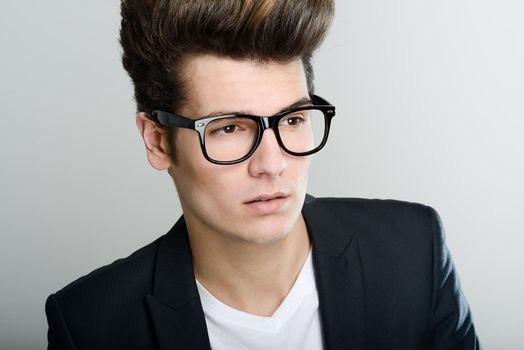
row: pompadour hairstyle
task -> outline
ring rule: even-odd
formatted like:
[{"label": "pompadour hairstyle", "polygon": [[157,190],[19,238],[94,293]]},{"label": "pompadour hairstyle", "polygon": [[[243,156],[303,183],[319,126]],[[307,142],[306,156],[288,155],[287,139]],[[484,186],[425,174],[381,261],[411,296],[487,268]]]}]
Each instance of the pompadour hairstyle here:
[{"label": "pompadour hairstyle", "polygon": [[321,43],[330,25],[334,11],[334,0],[121,0],[121,21],[120,40],[123,50],[122,60],[124,67],[133,81],[137,106],[137,110],[150,113],[155,109],[170,110],[175,111],[184,100],[184,84],[181,73],[186,59],[195,54],[211,54],[223,57],[254,60],[263,62],[275,61],[284,63],[301,57],[305,69],[309,91],[313,92],[313,71],[311,65],[311,55]]},{"label": "pompadour hairstyle", "polygon": [[[323,40],[331,23],[334,11],[334,0],[121,0],[121,17],[120,42],[123,49],[122,59],[123,65],[133,81],[137,111],[149,113],[156,109],[176,112],[185,100],[185,86],[182,72],[185,64],[192,55],[207,54],[236,59],[250,59],[260,62],[274,61],[284,63],[298,58],[302,59],[309,92],[313,93],[313,71],[310,57]],[[176,162],[174,146],[175,130],[166,129],[169,156]]]}]

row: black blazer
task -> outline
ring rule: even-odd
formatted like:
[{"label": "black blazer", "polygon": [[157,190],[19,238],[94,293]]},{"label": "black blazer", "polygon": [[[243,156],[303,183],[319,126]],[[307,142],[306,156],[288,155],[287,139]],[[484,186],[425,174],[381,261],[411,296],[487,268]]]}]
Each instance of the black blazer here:
[{"label": "black blazer", "polygon": [[[324,344],[325,349],[480,349],[467,302],[461,292],[457,275],[444,241],[442,227],[437,213],[431,208],[418,204],[387,200],[341,199],[318,199],[308,196],[302,210],[311,240]],[[125,259],[118,260],[79,279],[48,298],[46,303],[49,349],[170,349],[209,349],[210,345],[204,316],[193,274],[191,253],[186,226],[182,217],[168,233]]]}]

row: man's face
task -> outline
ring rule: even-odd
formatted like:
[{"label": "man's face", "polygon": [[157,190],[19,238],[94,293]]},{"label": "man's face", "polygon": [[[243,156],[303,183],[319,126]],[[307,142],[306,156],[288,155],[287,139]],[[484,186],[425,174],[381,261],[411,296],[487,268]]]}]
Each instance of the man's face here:
[{"label": "man's face", "polygon": [[[194,130],[178,129],[175,143],[176,163],[171,165],[171,170],[189,229],[200,234],[215,235],[225,238],[260,244],[274,242],[284,238],[296,227],[306,192],[308,171],[310,163],[309,157],[297,157],[289,155],[278,146],[273,130],[265,130],[260,145],[250,158],[240,163],[231,165],[217,165],[206,160],[201,151],[198,134]],[[272,115],[308,96],[306,80],[301,60],[296,60],[289,63],[258,63],[248,60],[235,60],[213,56],[195,56],[186,66],[183,73],[188,85],[188,98],[178,113],[194,119],[214,114],[242,113],[263,116]]]}]

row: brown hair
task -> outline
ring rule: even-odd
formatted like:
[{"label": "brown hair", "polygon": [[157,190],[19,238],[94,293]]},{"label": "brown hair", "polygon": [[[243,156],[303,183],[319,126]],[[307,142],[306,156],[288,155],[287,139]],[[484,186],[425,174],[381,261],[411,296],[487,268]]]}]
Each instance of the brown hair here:
[{"label": "brown hair", "polygon": [[311,64],[311,54],[321,43],[330,25],[334,10],[334,0],[122,0],[120,40],[123,49],[122,62],[134,84],[137,109],[150,114],[155,109],[174,111],[184,100],[184,85],[181,73],[185,60],[196,54],[212,54],[224,57],[243,59],[252,59],[263,62],[268,61],[286,62],[298,58],[302,59],[310,92],[313,93],[313,72]]}]

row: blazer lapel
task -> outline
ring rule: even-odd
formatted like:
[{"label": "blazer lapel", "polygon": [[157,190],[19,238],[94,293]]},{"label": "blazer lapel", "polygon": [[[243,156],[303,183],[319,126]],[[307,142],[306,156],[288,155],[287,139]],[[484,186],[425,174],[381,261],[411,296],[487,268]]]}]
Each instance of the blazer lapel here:
[{"label": "blazer lapel", "polygon": [[161,349],[210,349],[210,345],[204,315],[195,281],[192,264],[192,259],[186,225],[182,216],[169,233],[162,238],[158,248],[154,279],[153,294],[146,297],[146,303],[151,315],[154,330]]},{"label": "blazer lapel", "polygon": [[365,349],[365,299],[362,268],[357,240],[348,230],[344,229],[332,212],[321,203],[308,195],[302,212],[313,244],[313,258],[317,288],[319,296],[319,306],[325,349]]},{"label": "blazer lapel", "polygon": [[[315,268],[315,276],[319,297],[319,306],[325,349],[365,349],[365,305],[363,276],[357,239],[340,224],[334,214],[320,202],[308,195],[302,212],[313,244],[313,260]],[[162,238],[158,250],[155,271],[153,293],[146,297],[146,304],[150,312],[155,333],[161,349],[211,349],[204,315],[194,277],[189,241],[183,216],[167,235]]]}]

